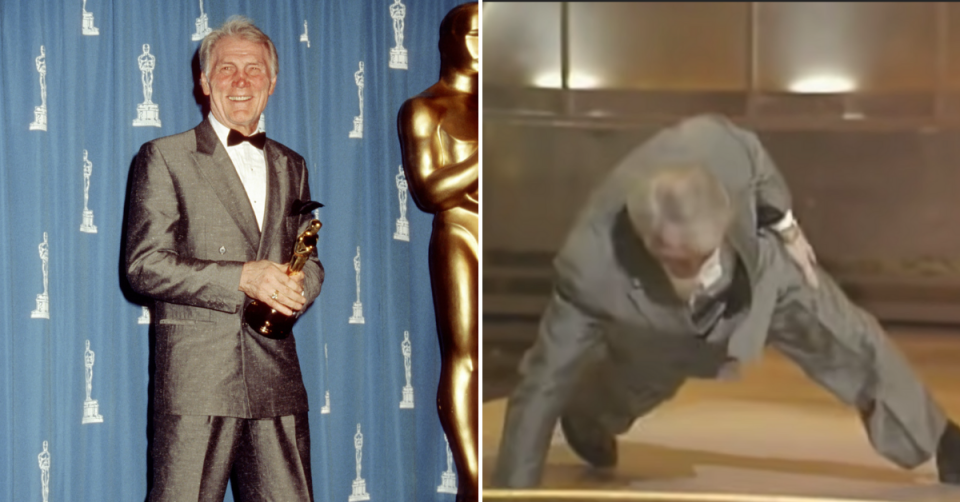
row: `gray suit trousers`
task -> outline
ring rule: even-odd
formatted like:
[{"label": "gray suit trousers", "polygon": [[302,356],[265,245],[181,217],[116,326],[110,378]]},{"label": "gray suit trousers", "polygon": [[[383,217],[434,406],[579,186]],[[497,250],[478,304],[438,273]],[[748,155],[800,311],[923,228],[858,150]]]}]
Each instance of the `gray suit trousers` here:
[{"label": "gray suit trousers", "polygon": [[154,465],[154,485],[148,497],[149,502],[223,502],[228,480],[232,483],[238,502],[283,501],[313,501],[313,495],[311,478],[309,425],[307,413],[264,419],[243,419],[231,417],[189,416],[158,414],[154,416],[155,432],[152,454]]},{"label": "gray suit trousers", "polygon": [[[788,287],[783,288],[771,324],[767,342],[793,361],[813,380],[825,388],[840,400],[858,410],[872,445],[883,457],[904,468],[914,468],[932,457],[946,425],[946,417],[914,372],[903,355],[888,338],[874,317],[853,304],[825,272],[819,270],[820,288],[814,289],[805,284],[799,270],[784,252],[771,272],[782,274]],[[604,357],[596,358],[586,367],[565,414],[589,415],[613,435],[625,432],[635,420],[674,396],[688,377],[717,373],[726,361],[724,348],[719,344],[702,344],[702,349],[686,355],[689,360],[679,372],[676,367],[648,368],[641,379],[623,379],[615,365],[604,364]]]}]

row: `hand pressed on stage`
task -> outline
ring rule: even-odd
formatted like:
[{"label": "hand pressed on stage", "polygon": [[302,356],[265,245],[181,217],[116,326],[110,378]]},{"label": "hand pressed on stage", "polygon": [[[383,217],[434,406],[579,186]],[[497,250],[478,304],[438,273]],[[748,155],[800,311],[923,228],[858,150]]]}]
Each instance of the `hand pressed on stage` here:
[{"label": "hand pressed on stage", "polygon": [[242,269],[239,290],[243,292],[248,296],[265,304],[285,315],[289,316],[302,309],[305,303],[303,283],[304,277],[302,271],[287,276],[287,265],[264,260],[253,262],[248,262],[244,264]]}]

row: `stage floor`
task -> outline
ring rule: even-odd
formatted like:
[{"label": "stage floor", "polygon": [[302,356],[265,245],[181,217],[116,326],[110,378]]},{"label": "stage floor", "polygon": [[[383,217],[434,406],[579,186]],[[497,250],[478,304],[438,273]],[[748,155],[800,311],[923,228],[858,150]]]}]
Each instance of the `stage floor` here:
[{"label": "stage floor", "polygon": [[[565,445],[557,432],[549,454],[542,488],[711,493],[741,493],[904,501],[960,501],[960,488],[938,485],[932,461],[912,471],[903,471],[874,452],[855,413],[810,381],[794,365],[774,351],[769,351],[761,363],[743,368],[739,382],[691,380],[676,398],[635,423],[631,430],[619,439],[620,464],[613,474],[604,478],[589,470]],[[901,329],[891,329],[891,335],[951,417],[960,420],[960,330]],[[483,411],[483,481],[487,488],[494,467],[502,429],[505,399],[485,403]]]}]

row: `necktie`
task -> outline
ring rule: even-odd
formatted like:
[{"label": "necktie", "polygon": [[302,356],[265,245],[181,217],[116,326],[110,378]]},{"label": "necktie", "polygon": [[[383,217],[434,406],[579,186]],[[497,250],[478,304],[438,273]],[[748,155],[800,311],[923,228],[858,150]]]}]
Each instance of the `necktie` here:
[{"label": "necktie", "polygon": [[227,139],[227,146],[233,146],[238,145],[246,141],[250,143],[253,146],[261,150],[265,147],[266,135],[264,132],[257,133],[250,136],[245,136],[238,131],[230,129]]},{"label": "necktie", "polygon": [[701,336],[707,336],[713,329],[723,316],[727,306],[727,292],[723,291],[713,295],[709,295],[701,293],[694,298],[691,314],[691,319],[695,327]]}]

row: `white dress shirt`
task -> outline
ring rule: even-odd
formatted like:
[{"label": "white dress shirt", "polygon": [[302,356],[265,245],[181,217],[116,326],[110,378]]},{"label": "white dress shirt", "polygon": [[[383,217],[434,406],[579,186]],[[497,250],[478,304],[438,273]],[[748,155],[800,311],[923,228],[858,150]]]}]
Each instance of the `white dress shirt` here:
[{"label": "white dress shirt", "polygon": [[673,276],[666,268],[667,276],[678,296],[688,302],[691,306],[696,293],[706,290],[715,283],[722,277],[723,270],[720,258],[720,248],[717,248],[707,259],[702,265],[698,274],[688,278],[681,278]]},{"label": "white dress shirt", "polygon": [[211,112],[208,117],[217,135],[227,152],[244,187],[256,217],[258,227],[262,230],[263,215],[265,210],[265,201],[267,189],[266,170],[266,162],[264,152],[246,142],[233,146],[227,146],[227,139],[230,129],[218,121]]}]

